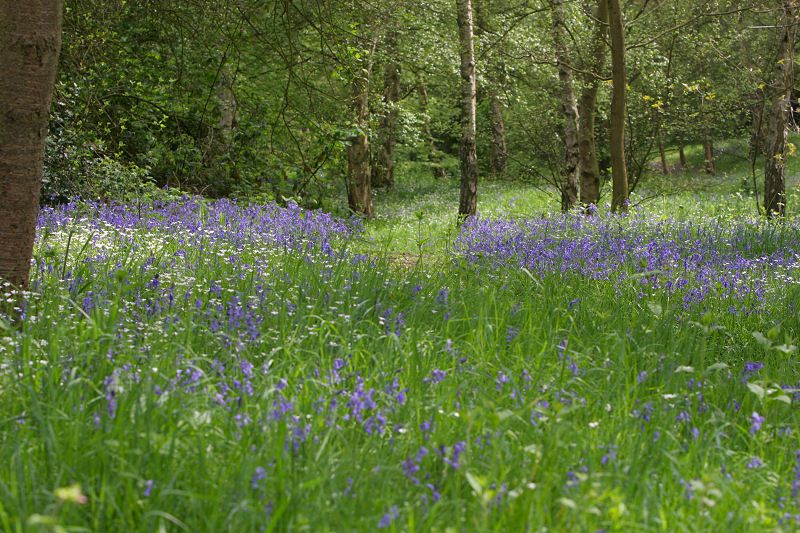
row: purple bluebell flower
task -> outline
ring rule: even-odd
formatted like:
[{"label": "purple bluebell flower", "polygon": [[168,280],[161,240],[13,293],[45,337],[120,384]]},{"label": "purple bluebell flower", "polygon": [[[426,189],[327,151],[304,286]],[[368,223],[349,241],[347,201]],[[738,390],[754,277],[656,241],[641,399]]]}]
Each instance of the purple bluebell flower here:
[{"label": "purple bluebell flower", "polygon": [[753,434],[757,433],[761,428],[763,423],[765,422],[766,418],[760,415],[754,411],[751,416],[751,422],[750,433]]},{"label": "purple bluebell flower", "polygon": [[764,466],[764,464],[763,460],[759,457],[755,456],[750,459],[746,466],[749,469],[756,469],[760,468]]},{"label": "purple bluebell flower", "polygon": [[265,468],[259,466],[255,470],[251,478],[251,486],[253,489],[257,489],[261,481],[266,478],[266,472]]},{"label": "purple bluebell flower", "polygon": [[378,524],[378,528],[381,529],[389,528],[394,520],[399,517],[399,511],[396,505],[391,507],[391,508],[388,512],[384,514]]}]

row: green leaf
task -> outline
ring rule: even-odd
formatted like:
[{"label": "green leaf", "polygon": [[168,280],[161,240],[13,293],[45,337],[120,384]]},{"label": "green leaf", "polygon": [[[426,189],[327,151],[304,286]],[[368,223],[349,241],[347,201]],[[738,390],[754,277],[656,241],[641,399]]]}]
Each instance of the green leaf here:
[{"label": "green leaf", "polygon": [[762,386],[755,383],[747,383],[748,389],[759,397],[759,399],[763,400],[766,394],[765,390]]},{"label": "green leaf", "polygon": [[466,472],[466,478],[468,482],[477,496],[481,497],[483,493],[483,488],[485,480],[479,476],[474,475],[470,472]]},{"label": "green leaf", "polygon": [[650,310],[656,317],[660,317],[663,313],[663,309],[661,305],[654,302],[648,302],[647,305]]},{"label": "green leaf", "polygon": [[754,331],[752,334],[753,338],[760,344],[766,348],[770,348],[772,346],[772,342],[760,332]]},{"label": "green leaf", "polygon": [[722,370],[730,368],[728,364],[723,362],[719,362],[710,366],[705,370],[708,371],[713,371]]}]

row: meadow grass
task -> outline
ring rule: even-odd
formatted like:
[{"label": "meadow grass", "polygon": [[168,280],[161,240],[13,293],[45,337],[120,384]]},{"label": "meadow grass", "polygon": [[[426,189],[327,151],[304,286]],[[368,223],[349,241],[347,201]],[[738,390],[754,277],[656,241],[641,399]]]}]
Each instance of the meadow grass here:
[{"label": "meadow grass", "polygon": [[[691,531],[722,528],[728,531],[795,530],[800,523],[800,473],[797,342],[800,331],[800,227],[795,219],[778,225],[740,217],[753,211],[750,196],[725,182],[696,194],[692,184],[708,187],[704,178],[686,175],[627,218],[554,215],[554,197],[530,186],[495,181],[481,184],[481,224],[453,229],[454,183],[402,179],[394,191],[377,195],[378,219],[363,227],[301,210],[186,201],[153,208],[88,206],[43,213],[33,281],[19,323],[2,322],[0,489],[0,526],[3,530],[136,531],[430,530],[471,531]],[[395,255],[411,257],[398,266]]]}]

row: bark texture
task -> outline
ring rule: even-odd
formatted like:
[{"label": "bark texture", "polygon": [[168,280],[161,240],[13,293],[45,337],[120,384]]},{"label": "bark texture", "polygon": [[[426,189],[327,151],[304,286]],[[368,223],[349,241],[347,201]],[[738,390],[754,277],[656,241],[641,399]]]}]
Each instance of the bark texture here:
[{"label": "bark texture", "polygon": [[381,119],[378,133],[379,149],[376,165],[373,175],[373,186],[378,187],[392,187],[394,183],[394,153],[397,140],[398,110],[397,105],[400,98],[400,66],[394,58],[396,50],[397,37],[395,33],[390,33],[386,40],[386,46],[389,57],[384,68],[384,89],[383,94],[384,114]]},{"label": "bark texture", "polygon": [[28,285],[37,218],[43,166],[44,144],[60,49],[63,4],[62,0],[0,0],[0,197],[0,278],[22,288]]},{"label": "bark texture", "polygon": [[564,0],[550,0],[553,19],[553,24],[556,58],[558,66],[561,95],[561,107],[564,123],[564,140],[565,146],[564,165],[562,169],[561,196],[561,206],[562,212],[567,212],[577,204],[579,192],[579,169],[580,153],[578,135],[578,112],[576,99],[573,87],[572,71],[569,67],[567,42],[568,32],[565,19]]},{"label": "bark texture", "polygon": [[599,203],[600,185],[600,175],[595,130],[595,123],[597,96],[599,88],[599,75],[606,62],[606,36],[608,32],[608,12],[605,0],[600,0],[596,17],[598,21],[595,27],[592,43],[592,63],[591,70],[584,76],[584,88],[580,96],[579,109],[578,140],[579,146],[580,200],[583,205],[595,204]]},{"label": "bark texture", "polygon": [[369,71],[365,69],[358,73],[352,83],[351,103],[354,121],[356,130],[350,139],[350,144],[348,148],[348,200],[349,208],[355,213],[363,215],[369,218],[373,216],[373,207],[371,185],[371,171],[369,141],[367,133],[369,126]]},{"label": "bark texture", "polygon": [[457,17],[459,32],[459,45],[461,65],[460,69],[462,90],[461,109],[462,136],[460,149],[461,179],[459,209],[459,220],[475,215],[477,207],[478,168],[476,150],[476,82],[472,6],[471,0],[457,0]]},{"label": "bark texture", "polygon": [[790,100],[792,85],[796,28],[797,19],[793,0],[784,0],[782,7],[782,18],[779,28],[780,35],[778,60],[775,67],[775,74],[772,86],[772,103],[770,111],[768,133],[766,141],[767,147],[765,161],[765,185],[764,206],[766,215],[771,218],[784,217],[786,212],[785,167],[787,152],[787,127],[791,111]]},{"label": "bark texture", "polygon": [[609,17],[610,28],[612,67],[612,80],[613,84],[610,119],[610,152],[611,158],[613,191],[611,209],[615,212],[627,210],[628,198],[628,181],[625,152],[625,136],[624,132],[626,113],[626,85],[624,29],[621,9],[619,0],[606,0]]}]

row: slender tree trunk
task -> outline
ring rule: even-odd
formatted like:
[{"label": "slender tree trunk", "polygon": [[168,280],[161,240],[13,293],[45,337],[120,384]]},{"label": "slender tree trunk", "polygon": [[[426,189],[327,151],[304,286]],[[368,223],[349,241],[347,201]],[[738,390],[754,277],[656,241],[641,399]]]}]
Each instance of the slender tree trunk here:
[{"label": "slender tree trunk", "polygon": [[680,140],[678,148],[679,154],[679,162],[681,169],[685,169],[687,166],[687,159],[685,153],[685,148],[682,140],[681,142]]},{"label": "slender tree trunk", "polygon": [[471,0],[457,0],[457,16],[459,31],[459,44],[461,64],[462,92],[461,112],[462,136],[460,152],[461,168],[461,178],[459,212],[459,220],[475,215],[477,208],[477,198],[478,170],[476,148],[476,80],[472,13],[472,5]]},{"label": "slender tree trunk", "polygon": [[[763,153],[764,149],[764,91],[760,88],[756,88],[751,95],[752,100],[750,108],[751,114],[751,135],[750,142],[751,158],[754,158]],[[743,67],[750,76],[750,83],[756,86],[754,71],[756,70],[753,61],[753,57],[750,40],[751,37],[747,31],[747,22],[745,16],[745,11],[741,11],[737,18],[738,31],[741,36],[740,45],[740,54],[742,58]]]},{"label": "slender tree trunk", "polygon": [[704,134],[704,158],[705,172],[712,175],[716,173],[715,158],[714,154],[713,141],[708,130]]},{"label": "slender tree trunk", "polygon": [[217,126],[220,132],[220,141],[223,147],[223,151],[227,151],[232,140],[236,120],[237,102],[234,90],[234,78],[229,69],[225,68],[222,72],[218,93],[218,98],[219,120]]},{"label": "slender tree trunk", "polygon": [[612,78],[613,86],[610,119],[610,148],[612,171],[613,192],[611,209],[615,212],[627,210],[628,198],[628,181],[625,152],[625,137],[624,132],[626,113],[626,101],[625,48],[623,18],[619,0],[606,0],[608,8],[610,27],[612,66]]},{"label": "slender tree trunk", "polygon": [[0,0],[0,197],[0,278],[17,287],[24,288],[28,285],[39,203],[43,166],[44,144],[61,43],[63,0]]},{"label": "slender tree trunk", "polygon": [[572,72],[569,67],[567,41],[568,35],[565,21],[564,0],[550,0],[552,12],[556,59],[557,60],[561,90],[561,107],[564,123],[564,138],[565,148],[564,165],[562,171],[561,196],[561,206],[562,212],[567,212],[577,204],[579,192],[579,166],[580,154],[578,136],[578,112],[576,99],[573,87]]},{"label": "slender tree trunk", "polygon": [[369,71],[364,69],[357,74],[352,83],[351,103],[356,131],[350,140],[350,144],[348,148],[348,200],[349,208],[354,212],[369,217],[373,217],[373,207],[371,187],[371,175],[369,143],[367,132],[369,127]]},{"label": "slender tree trunk", "polygon": [[667,160],[666,153],[661,131],[659,127],[657,135],[657,144],[659,152],[662,174],[667,175],[669,174],[669,168]]},{"label": "slender tree trunk", "polygon": [[491,157],[491,170],[493,175],[498,176],[504,172],[507,164],[508,155],[506,139],[506,131],[503,110],[503,104],[494,87],[490,87],[488,96],[490,112],[490,117],[492,132]]},{"label": "slender tree trunk", "polygon": [[[482,84],[478,89],[478,100],[481,101],[485,95],[489,108],[489,121],[491,133],[490,156],[490,172],[492,176],[501,175],[505,170],[508,156],[507,151],[506,132],[502,101],[500,97],[501,85],[498,81],[497,71],[493,52],[499,51],[500,43],[494,43],[494,46],[488,47],[489,53],[483,57],[483,73]],[[491,15],[489,7],[490,2],[474,0],[473,5],[475,23],[474,32],[474,38],[480,44],[485,35],[491,32]]]},{"label": "slender tree trunk", "polygon": [[207,134],[202,144],[203,154],[203,164],[206,169],[213,168],[218,159],[229,151],[232,143],[236,117],[237,102],[234,90],[234,77],[231,72],[229,65],[224,65],[220,70],[220,75],[215,87],[216,95],[216,103],[212,117],[216,122],[209,125]]},{"label": "slender tree trunk", "polygon": [[584,77],[584,88],[581,94],[578,118],[578,138],[580,158],[579,162],[580,182],[580,200],[583,205],[595,204],[599,203],[600,185],[600,175],[595,130],[596,103],[599,86],[599,75],[602,70],[606,60],[606,41],[608,17],[607,5],[605,0],[600,0],[597,11],[597,21],[593,37],[592,52],[593,65],[591,71]]},{"label": "slender tree trunk", "polygon": [[797,18],[794,13],[793,0],[784,0],[782,17],[780,29],[779,58],[775,68],[775,76],[772,88],[773,95],[770,113],[765,162],[765,184],[764,205],[767,216],[771,218],[784,217],[786,212],[785,167],[787,152],[787,125],[791,111],[790,102],[793,77],[794,53]]},{"label": "slender tree trunk", "polygon": [[397,34],[391,31],[386,40],[386,47],[389,57],[384,68],[384,90],[383,94],[384,114],[381,120],[378,135],[380,146],[375,171],[373,177],[373,186],[378,187],[392,187],[394,183],[394,154],[397,138],[397,127],[399,114],[397,107],[400,97],[400,67],[394,57],[397,45]]},{"label": "slender tree trunk", "polygon": [[425,83],[422,78],[418,78],[417,83],[417,90],[420,108],[423,116],[422,131],[428,151],[427,158],[432,170],[433,176],[437,179],[444,179],[448,175],[442,165],[442,158],[440,153],[436,146],[434,138],[432,133],[430,117],[428,114],[428,95]]}]

